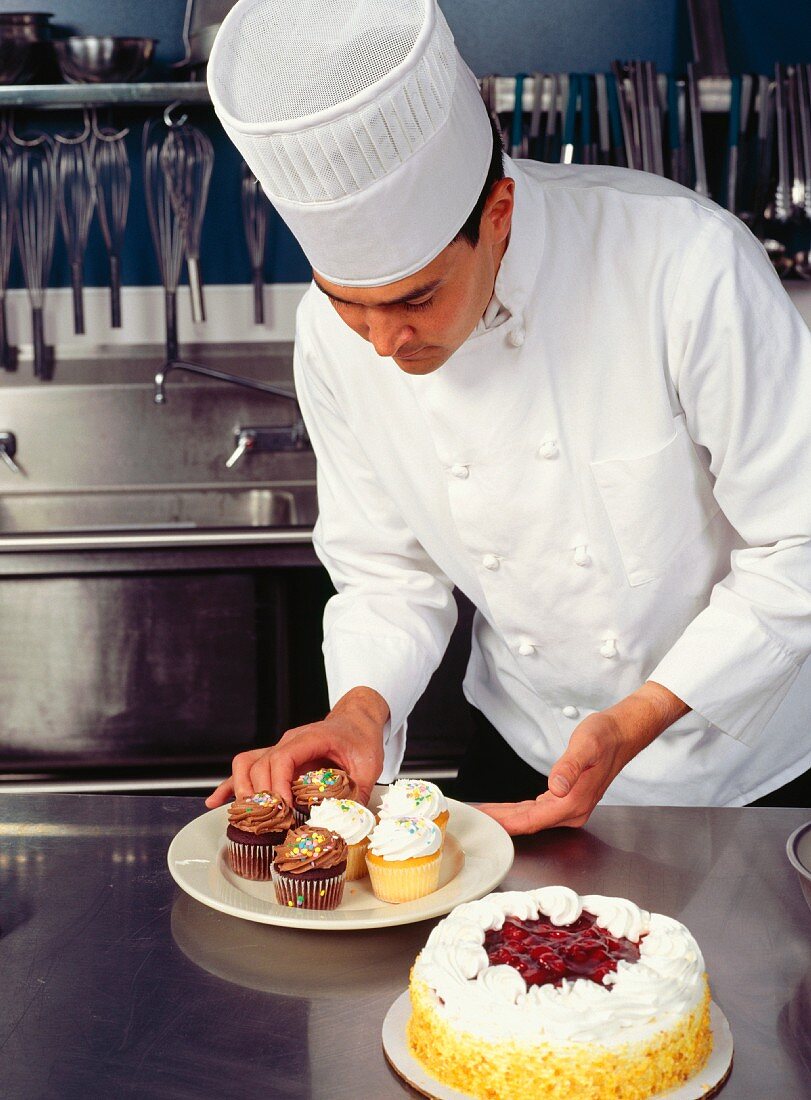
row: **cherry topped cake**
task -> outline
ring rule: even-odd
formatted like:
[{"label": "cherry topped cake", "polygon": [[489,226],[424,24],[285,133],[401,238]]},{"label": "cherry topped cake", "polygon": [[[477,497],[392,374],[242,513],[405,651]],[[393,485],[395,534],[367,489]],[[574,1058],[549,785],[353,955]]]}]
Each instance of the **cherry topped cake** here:
[{"label": "cherry topped cake", "polygon": [[494,893],[478,901],[460,905],[435,927],[411,970],[410,987],[412,1013],[408,1026],[408,1048],[436,1079],[478,1099],[533,1100],[541,1096],[575,1096],[580,1100],[642,1100],[687,1081],[706,1063],[713,1045],[709,1017],[710,993],[701,951],[686,927],[670,917],[645,911],[626,899],[594,895],[580,896],[564,886],[551,886],[525,892]]}]

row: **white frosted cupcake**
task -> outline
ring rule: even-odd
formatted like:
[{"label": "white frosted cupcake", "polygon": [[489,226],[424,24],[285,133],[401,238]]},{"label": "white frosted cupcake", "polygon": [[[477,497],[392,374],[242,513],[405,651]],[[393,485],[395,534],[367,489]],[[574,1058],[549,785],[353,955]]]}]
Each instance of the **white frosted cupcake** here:
[{"label": "white frosted cupcake", "polygon": [[367,874],[367,870],[365,857],[369,841],[369,836],[376,823],[376,818],[368,808],[353,800],[328,798],[313,807],[309,819],[309,825],[328,829],[340,835],[348,846],[346,881],[359,880]]},{"label": "white frosted cupcake", "polygon": [[440,829],[444,838],[449,815],[448,805],[444,795],[436,784],[421,779],[400,779],[390,785],[382,798],[379,813],[380,819],[399,817],[416,817],[433,821]]},{"label": "white frosted cupcake", "polygon": [[379,821],[370,835],[366,861],[374,894],[382,901],[397,903],[413,900],[435,891],[438,885],[443,840],[440,828],[430,820],[411,817],[392,817]]}]

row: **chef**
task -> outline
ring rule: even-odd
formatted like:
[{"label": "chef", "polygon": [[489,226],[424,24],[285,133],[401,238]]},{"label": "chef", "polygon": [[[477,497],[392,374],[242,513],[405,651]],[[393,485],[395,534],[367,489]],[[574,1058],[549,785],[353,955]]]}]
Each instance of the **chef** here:
[{"label": "chef", "polygon": [[286,732],[277,746],[241,753],[207,805],[266,787],[288,794],[290,780],[311,762],[328,760],[349,770],[367,796],[374,781],[394,778],[404,754],[407,718],[441,659],[456,621],[455,585],[477,608],[464,693],[476,712],[476,737],[460,772],[460,795],[478,801],[513,833],[584,823],[597,803],[744,805],[767,796],[807,804],[811,719],[811,337],[754,237],[740,222],[706,199],[657,176],[608,167],[558,166],[503,158],[476,83],[434,1],[239,0],[222,25],[209,62],[209,86],[218,117],[308,256],[314,276],[297,312],[295,384],[318,462],[319,518],[313,542],[338,591],[325,610],[324,651],[331,709],[325,720]]}]

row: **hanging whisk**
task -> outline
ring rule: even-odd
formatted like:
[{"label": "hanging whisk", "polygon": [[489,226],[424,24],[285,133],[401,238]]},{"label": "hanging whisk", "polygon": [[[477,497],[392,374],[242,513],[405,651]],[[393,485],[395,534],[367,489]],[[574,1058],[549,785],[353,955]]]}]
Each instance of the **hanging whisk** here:
[{"label": "hanging whisk", "polygon": [[185,236],[183,224],[176,215],[170,198],[168,181],[161,165],[161,138],[153,135],[154,120],[144,124],[142,143],[144,181],[147,211],[153,244],[165,293],[166,357],[169,362],[178,359],[177,315],[176,302],[178,285],[185,248]]},{"label": "hanging whisk", "polygon": [[24,276],[32,309],[32,329],[35,376],[44,380],[51,379],[53,371],[53,348],[46,345],[44,330],[44,310],[45,292],[50,274],[55,233],[56,213],[56,184],[53,146],[50,137],[42,135],[34,142],[22,144],[14,159],[13,174],[18,197],[16,235]]},{"label": "hanging whisk", "polygon": [[250,261],[254,294],[254,324],[264,324],[264,290],[263,273],[267,233],[269,204],[259,182],[244,160],[242,164],[241,193],[242,212],[244,232]]},{"label": "hanging whisk", "polygon": [[59,217],[71,271],[74,329],[77,334],[84,334],[83,285],[83,262],[95,204],[91,144],[87,136],[75,138],[57,134],[55,161]]},{"label": "hanging whisk", "polygon": [[183,226],[193,320],[196,324],[205,320],[205,310],[199,264],[201,231],[214,159],[213,145],[207,135],[187,122],[173,123],[167,110],[164,117],[170,127],[160,152],[160,162],[168,181],[170,197],[177,218]]},{"label": "hanging whisk", "polygon": [[3,143],[0,147],[0,366],[7,371],[15,371],[17,364],[17,348],[10,345],[8,338],[6,307],[6,292],[8,288],[9,273],[14,241],[15,214],[17,203],[17,197],[12,158],[9,148]]},{"label": "hanging whisk", "polygon": [[110,268],[110,295],[111,325],[115,328],[121,327],[121,253],[128,212],[131,182],[131,168],[124,138],[129,130],[121,130],[118,134],[107,129],[100,129],[94,125],[95,141],[92,160],[99,223],[108,255]]}]

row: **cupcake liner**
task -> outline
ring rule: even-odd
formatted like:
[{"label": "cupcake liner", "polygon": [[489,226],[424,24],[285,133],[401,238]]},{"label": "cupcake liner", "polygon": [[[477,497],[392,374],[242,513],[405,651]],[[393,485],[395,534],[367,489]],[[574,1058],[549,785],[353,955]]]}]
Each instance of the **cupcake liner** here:
[{"label": "cupcake liner", "polygon": [[346,875],[347,881],[354,881],[365,877],[367,873],[366,856],[366,852],[369,844],[368,838],[365,838],[356,844],[348,844],[347,865]]},{"label": "cupcake liner", "polygon": [[441,851],[429,862],[410,866],[407,861],[392,861],[390,865],[382,864],[367,858],[367,865],[374,894],[380,900],[392,903],[397,903],[414,900],[431,893],[437,889],[441,862]]},{"label": "cupcake liner", "polygon": [[309,807],[307,811],[300,810],[295,806],[293,806],[293,814],[294,822],[293,827],[295,828],[307,823],[309,816]]},{"label": "cupcake liner", "polygon": [[323,910],[336,909],[342,900],[346,876],[345,872],[332,878],[324,879],[305,879],[291,875],[281,875],[273,866],[271,869],[277,903],[285,907]]},{"label": "cupcake liner", "polygon": [[229,865],[234,872],[241,877],[252,880],[265,881],[270,880],[274,846],[270,845],[249,845],[227,839],[227,858]]}]

